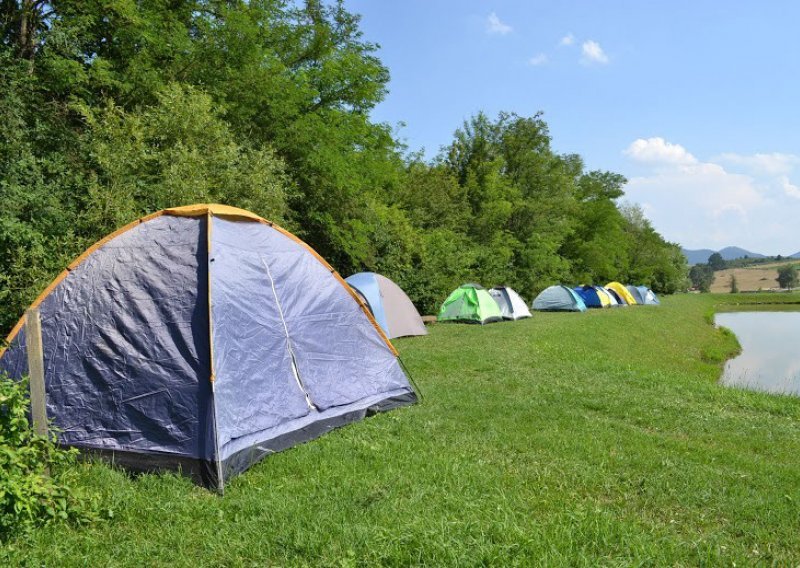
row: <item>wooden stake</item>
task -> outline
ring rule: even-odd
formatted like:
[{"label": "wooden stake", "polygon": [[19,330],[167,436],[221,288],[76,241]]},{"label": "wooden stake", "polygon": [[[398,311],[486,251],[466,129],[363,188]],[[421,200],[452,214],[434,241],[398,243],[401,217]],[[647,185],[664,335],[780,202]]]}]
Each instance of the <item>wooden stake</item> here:
[{"label": "wooden stake", "polygon": [[34,430],[37,435],[46,436],[47,432],[46,397],[44,375],[43,347],[42,342],[41,322],[38,308],[32,308],[26,311],[25,334],[27,349],[29,373],[31,408]]}]

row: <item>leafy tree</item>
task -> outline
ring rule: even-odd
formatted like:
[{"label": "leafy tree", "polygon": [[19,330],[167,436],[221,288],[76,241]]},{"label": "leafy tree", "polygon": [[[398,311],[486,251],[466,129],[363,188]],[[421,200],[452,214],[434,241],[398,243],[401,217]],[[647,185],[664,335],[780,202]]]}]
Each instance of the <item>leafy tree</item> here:
[{"label": "leafy tree", "polygon": [[654,229],[639,205],[624,204],[619,208],[626,222],[625,229],[629,251],[629,267],[627,273],[622,275],[623,280],[645,284],[660,293],[674,293],[682,286],[686,271],[686,260],[677,244],[667,242]]},{"label": "leafy tree", "polygon": [[625,219],[614,201],[623,195],[622,187],[626,181],[623,176],[607,172],[594,171],[580,176],[576,189],[576,227],[571,237],[566,240],[560,251],[572,261],[572,273],[576,280],[582,282],[607,282],[615,279],[629,270],[629,246],[625,228]]},{"label": "leafy tree", "polygon": [[726,269],[726,263],[722,256],[717,251],[710,256],[708,260],[708,264],[712,269],[714,271],[718,271]]},{"label": "leafy tree", "polygon": [[285,0],[164,2],[151,0],[109,2],[105,0],[42,2],[7,0],[0,3],[0,217],[0,326],[6,331],[40,290],[89,244],[123,224],[152,210],[199,201],[225,201],[287,224],[343,273],[366,269],[380,271],[395,279],[424,311],[432,311],[451,289],[466,280],[510,284],[529,297],[551,283],[632,280],[667,294],[683,287],[687,268],[676,246],[663,240],[638,209],[618,204],[626,180],[613,172],[586,171],[580,156],[556,153],[543,115],[477,114],[455,131],[452,142],[430,163],[406,152],[387,125],[371,122],[369,112],[385,95],[389,72],[376,55],[377,46],[363,39],[358,16],[347,11],[342,0],[291,2]]},{"label": "leafy tree", "polygon": [[689,272],[689,276],[692,286],[702,292],[708,292],[713,281],[714,277],[714,273],[711,267],[707,265],[696,265],[692,266]]},{"label": "leafy tree", "polygon": [[791,289],[798,286],[798,279],[797,270],[794,265],[786,265],[779,268],[777,280],[781,288],[786,289]]},{"label": "leafy tree", "polygon": [[102,235],[149,212],[182,204],[205,202],[234,203],[278,222],[284,222],[287,216],[286,196],[290,193],[290,183],[283,163],[267,146],[257,149],[238,143],[228,127],[219,117],[210,98],[192,88],[171,84],[157,95],[157,103],[138,112],[125,111],[111,103],[98,110],[83,108],[88,129],[84,146],[89,150],[93,175],[82,208],[82,220],[94,233]]}]

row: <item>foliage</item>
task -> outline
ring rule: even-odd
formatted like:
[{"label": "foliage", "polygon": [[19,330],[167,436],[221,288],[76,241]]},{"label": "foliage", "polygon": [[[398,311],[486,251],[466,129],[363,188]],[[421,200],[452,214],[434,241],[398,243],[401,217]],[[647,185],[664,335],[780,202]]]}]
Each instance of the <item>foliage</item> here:
[{"label": "foliage", "polygon": [[214,202],[233,203],[281,223],[287,217],[286,196],[289,184],[282,162],[269,147],[255,149],[237,143],[229,128],[219,117],[210,98],[190,87],[171,84],[156,95],[157,103],[136,113],[123,111],[112,102],[100,110],[82,108],[88,128],[84,145],[90,153],[91,178],[81,208],[83,224],[102,234],[153,211],[173,206],[178,203]]},{"label": "foliage", "polygon": [[739,292],[739,291],[735,274],[731,274],[730,281],[730,293],[734,294]]},{"label": "foliage", "polygon": [[689,277],[692,287],[702,292],[708,292],[714,279],[714,272],[710,265],[696,265],[692,266],[689,272]]},{"label": "foliage", "polygon": [[95,519],[94,504],[73,488],[75,481],[74,461],[78,450],[63,450],[56,445],[55,438],[40,436],[34,433],[28,419],[29,405],[26,381],[15,382],[0,373],[0,542],[21,531],[58,521],[85,523]]},{"label": "foliage", "polygon": [[363,39],[358,16],[346,11],[343,1],[165,2],[154,0],[107,2],[4,2],[0,8],[0,282],[0,330],[7,331],[35,296],[82,250],[116,228],[157,209],[197,202],[222,202],[252,210],[288,226],[344,274],[375,269],[396,280],[423,312],[433,313],[450,291],[465,281],[512,285],[528,298],[552,283],[630,281],[666,294],[684,287],[685,261],[637,211],[619,203],[626,179],[608,171],[586,171],[580,156],[555,153],[548,127],[540,113],[527,117],[504,112],[493,119],[480,112],[466,121],[432,162],[407,153],[388,125],[371,122],[370,112],[385,96],[389,73],[376,54],[377,46]]},{"label": "foliage", "polygon": [[778,275],[777,280],[781,288],[788,289],[794,288],[798,286],[798,277],[797,268],[793,265],[786,265],[778,269]]},{"label": "foliage", "polygon": [[716,252],[712,253],[708,260],[708,264],[712,269],[713,271],[717,271],[724,270],[727,266],[726,262],[723,258],[720,253]]}]

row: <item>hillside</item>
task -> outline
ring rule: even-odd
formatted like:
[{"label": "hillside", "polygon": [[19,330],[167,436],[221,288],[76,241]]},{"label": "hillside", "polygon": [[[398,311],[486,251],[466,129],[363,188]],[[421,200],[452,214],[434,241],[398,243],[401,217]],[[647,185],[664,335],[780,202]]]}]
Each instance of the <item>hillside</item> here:
[{"label": "hillside", "polygon": [[694,250],[686,249],[682,249],[682,252],[686,258],[689,265],[702,264],[707,263],[708,259],[715,251],[708,249],[700,249]]},{"label": "hillside", "polygon": [[724,260],[731,260],[748,257],[749,258],[766,258],[766,255],[755,253],[739,247],[729,246],[718,251]]},{"label": "hillside", "polygon": [[740,247],[730,246],[717,251],[709,249],[698,249],[694,250],[688,249],[682,249],[682,252],[687,259],[688,265],[703,264],[709,261],[707,260],[713,253],[718,252],[724,260],[733,260],[746,257],[751,258],[766,258],[766,255],[749,251]]}]

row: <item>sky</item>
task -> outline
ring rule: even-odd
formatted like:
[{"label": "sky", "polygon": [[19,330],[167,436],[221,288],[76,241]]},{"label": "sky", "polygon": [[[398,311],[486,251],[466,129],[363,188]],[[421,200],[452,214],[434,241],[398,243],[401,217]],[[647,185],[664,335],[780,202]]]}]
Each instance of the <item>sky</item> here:
[{"label": "sky", "polygon": [[502,110],[528,116],[542,110],[558,153],[580,153],[589,169],[611,170],[627,176],[626,200],[640,204],[662,236],[687,248],[743,247],[755,253],[790,255],[800,250],[800,1],[693,0],[654,1],[410,0],[344,0],[349,11],[361,14],[364,39],[379,44],[378,55],[391,73],[388,96],[371,114],[374,120],[391,124],[410,150],[423,149],[430,159],[451,140],[454,130],[479,110],[494,116]]}]

